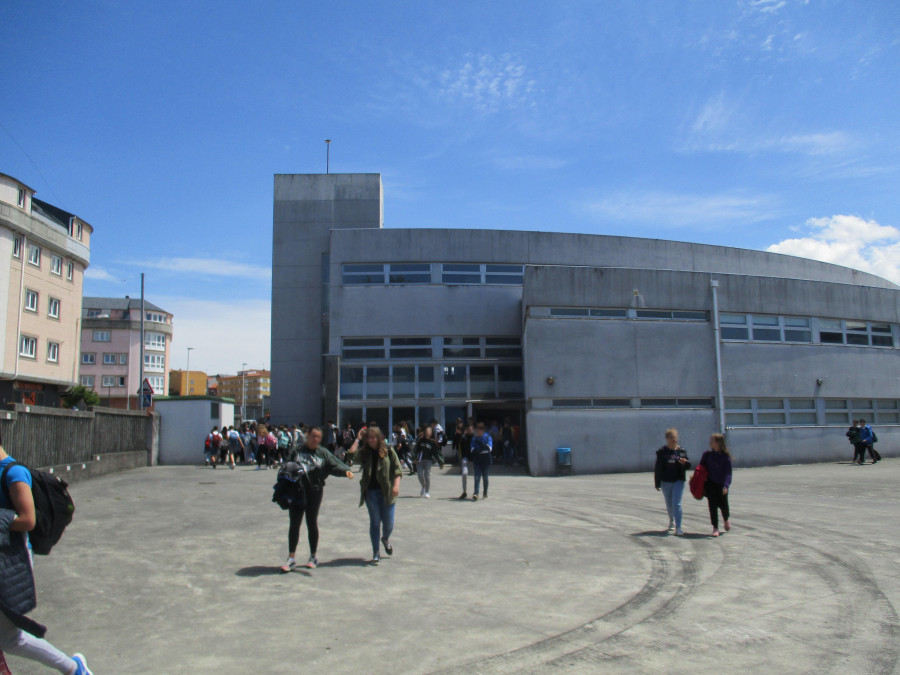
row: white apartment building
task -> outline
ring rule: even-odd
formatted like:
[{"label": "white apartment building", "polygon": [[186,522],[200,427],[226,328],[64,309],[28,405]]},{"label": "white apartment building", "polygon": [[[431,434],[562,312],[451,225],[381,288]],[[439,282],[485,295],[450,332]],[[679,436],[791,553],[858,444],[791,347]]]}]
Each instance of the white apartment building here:
[{"label": "white apartment building", "polygon": [[90,262],[90,239],[94,228],[73,214],[35,198],[35,191],[14,177],[0,173],[0,260],[7,260],[9,264],[0,264],[0,316],[5,316],[5,325],[0,334],[0,406],[15,402],[33,405],[59,406],[61,395],[76,383],[78,374],[82,292],[84,273]]}]

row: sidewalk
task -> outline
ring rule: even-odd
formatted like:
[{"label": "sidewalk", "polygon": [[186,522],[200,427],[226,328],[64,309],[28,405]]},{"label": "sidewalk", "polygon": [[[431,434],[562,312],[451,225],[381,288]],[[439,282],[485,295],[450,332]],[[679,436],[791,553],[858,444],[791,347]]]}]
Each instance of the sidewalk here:
[{"label": "sidewalk", "polygon": [[[712,540],[705,503],[684,496],[686,538],[665,537],[666,510],[649,474],[539,478],[497,475],[485,501],[459,503],[460,483],[456,468],[435,473],[430,500],[420,499],[416,478],[403,477],[392,558],[370,568],[367,511],[358,508],[359,482],[330,477],[320,518],[319,569],[283,575],[277,571],[286,554],[287,515],[269,501],[275,472],[177,467],[141,469],[80,483],[71,489],[77,508],[75,520],[52,555],[36,561],[40,604],[33,617],[49,625],[48,638],[63,650],[84,651],[97,675],[144,673],[497,673],[554,671],[632,673],[808,672],[897,673],[900,654],[900,557],[898,492],[900,461],[890,459],[872,467],[835,464],[736,470],[731,496],[734,531]],[[47,672],[11,657],[13,673]],[[305,561],[308,552],[304,527],[298,557]]]}]

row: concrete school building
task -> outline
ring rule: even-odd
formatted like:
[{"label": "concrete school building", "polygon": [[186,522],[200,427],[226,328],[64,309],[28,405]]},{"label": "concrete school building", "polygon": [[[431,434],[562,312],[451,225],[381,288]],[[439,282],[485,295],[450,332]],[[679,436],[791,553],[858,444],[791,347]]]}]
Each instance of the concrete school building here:
[{"label": "concrete school building", "polygon": [[0,173],[0,260],[6,260],[0,267],[0,315],[3,321],[0,333],[0,407],[6,408],[9,403],[55,407],[60,406],[61,396],[75,385],[78,379],[84,270],[90,265],[90,247],[93,227],[77,216],[36,198],[34,190],[14,177]]},{"label": "concrete school building", "polygon": [[272,420],[281,423],[332,418],[342,423],[376,419],[385,429],[401,418],[423,424],[435,417],[446,425],[458,417],[509,420],[522,427],[522,450],[532,475],[556,473],[556,447],[571,447],[574,473],[650,471],[666,427],[677,426],[691,458],[697,461],[712,431],[726,430],[738,466],[849,459],[853,452],[843,433],[853,418],[864,417],[877,428],[882,454],[893,455],[900,444],[900,288],[883,278],[843,267],[785,255],[718,246],[612,236],[515,231],[383,228],[383,189],[379,174],[275,175],[272,311]]}]

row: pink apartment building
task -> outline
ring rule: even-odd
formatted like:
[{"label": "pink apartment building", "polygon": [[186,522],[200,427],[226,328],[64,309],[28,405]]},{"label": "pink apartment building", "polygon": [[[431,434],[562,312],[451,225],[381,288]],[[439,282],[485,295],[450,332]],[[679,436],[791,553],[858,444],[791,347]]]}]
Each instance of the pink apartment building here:
[{"label": "pink apartment building", "polygon": [[[103,405],[118,408],[138,409],[140,405],[138,392],[141,385],[140,368],[141,300],[126,298],[83,297],[80,367],[80,383],[99,393]],[[165,395],[169,375],[171,342],[173,333],[173,315],[145,300],[144,305],[144,378],[150,383],[155,395]]]}]

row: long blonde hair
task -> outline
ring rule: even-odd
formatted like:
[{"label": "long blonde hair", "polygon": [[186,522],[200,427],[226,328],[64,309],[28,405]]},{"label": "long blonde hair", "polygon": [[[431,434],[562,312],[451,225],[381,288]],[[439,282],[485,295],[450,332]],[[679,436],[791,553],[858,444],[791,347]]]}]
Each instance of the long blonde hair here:
[{"label": "long blonde hair", "polygon": [[[379,458],[383,458],[387,456],[388,452],[388,447],[383,432],[377,427],[370,427],[367,428],[360,451],[362,458],[366,458],[367,454],[377,453]],[[378,441],[378,446],[377,450],[373,450],[369,444],[368,439],[370,435],[374,435]]]}]

